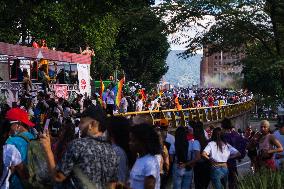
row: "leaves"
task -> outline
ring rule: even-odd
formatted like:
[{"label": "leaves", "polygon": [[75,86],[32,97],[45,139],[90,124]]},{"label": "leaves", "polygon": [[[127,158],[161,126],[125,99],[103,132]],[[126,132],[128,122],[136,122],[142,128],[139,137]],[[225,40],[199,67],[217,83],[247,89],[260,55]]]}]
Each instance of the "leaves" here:
[{"label": "leaves", "polygon": [[95,51],[96,55],[92,60],[91,74],[94,79],[108,79],[116,69],[120,71],[124,70],[128,79],[142,81],[144,85],[149,85],[158,81],[167,70],[165,63],[169,47],[166,36],[164,32],[165,26],[161,21],[151,10],[151,5],[155,2],[152,0],[108,0],[103,1],[95,0],[85,0],[39,1],[30,0],[26,1],[14,1],[2,0],[0,10],[0,41],[12,43],[16,43],[23,37],[23,44],[25,44],[25,39],[30,41],[31,35],[37,39],[45,39],[49,48],[54,47],[58,50],[78,53],[80,47],[84,48],[88,45]]}]

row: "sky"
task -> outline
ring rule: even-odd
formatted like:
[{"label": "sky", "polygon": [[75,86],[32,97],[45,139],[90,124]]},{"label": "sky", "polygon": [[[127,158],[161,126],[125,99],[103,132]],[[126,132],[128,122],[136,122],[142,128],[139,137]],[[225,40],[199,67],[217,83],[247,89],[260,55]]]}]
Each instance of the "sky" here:
[{"label": "sky", "polygon": [[[196,23],[191,23],[188,28],[182,28],[185,30],[177,32],[168,36],[168,40],[171,46],[171,50],[186,50],[186,44],[181,45],[179,44],[172,43],[173,40],[179,37],[181,38],[180,42],[183,42],[189,39],[187,37],[181,37],[181,36],[186,36],[193,37],[199,32],[204,32],[208,30],[211,27],[214,22],[214,17],[206,16],[203,19],[198,21],[198,23],[204,26],[211,22],[212,24],[209,24],[209,26],[205,28],[203,28],[199,26],[198,27]],[[155,0],[155,3],[156,5],[162,2],[162,0]],[[196,53],[201,54],[202,54],[202,50],[201,50]],[[167,19],[168,18],[165,18],[165,22]]]}]

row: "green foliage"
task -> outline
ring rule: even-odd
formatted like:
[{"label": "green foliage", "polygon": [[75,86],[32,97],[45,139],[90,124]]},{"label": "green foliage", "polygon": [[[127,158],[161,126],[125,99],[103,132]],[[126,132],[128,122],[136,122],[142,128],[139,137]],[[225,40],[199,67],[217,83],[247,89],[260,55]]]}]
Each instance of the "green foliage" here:
[{"label": "green foliage", "polygon": [[[282,96],[284,89],[284,65],[281,63],[284,59],[284,4],[283,0],[242,0],[238,1],[232,0],[194,0],[190,1],[177,1],[174,5],[170,2],[160,7],[158,11],[161,17],[167,17],[169,26],[167,31],[171,33],[179,31],[187,31],[197,29],[196,35],[192,37],[188,36],[186,42],[180,38],[175,38],[173,42],[186,45],[187,49],[183,55],[186,56],[191,56],[201,49],[205,46],[210,45],[209,53],[232,51],[245,53],[247,58],[243,61],[244,67],[245,86],[256,93],[260,93],[264,95],[275,95]],[[203,23],[199,20],[210,18],[211,22]],[[204,27],[205,31],[199,29]]]},{"label": "green foliage", "polygon": [[119,34],[118,42],[121,55],[121,59],[120,59],[122,68],[125,72],[126,75],[130,80],[139,82],[144,85],[149,85],[157,83],[166,72],[167,72],[168,68],[165,64],[165,60],[168,54],[169,45],[167,41],[167,36],[163,32],[165,25],[161,22],[159,20],[154,13],[146,9],[142,9],[134,12],[130,12],[125,15],[126,17],[123,22],[121,30]]},{"label": "green foliage", "polygon": [[283,188],[284,176],[284,175],[283,171],[275,171],[263,170],[254,174],[249,174],[240,179],[238,187],[240,189],[253,189],[251,188],[264,189],[271,188],[275,189],[279,189]]},{"label": "green foliage", "polygon": [[[37,1],[33,0],[23,1],[18,1],[2,0],[0,11],[0,41],[15,43],[19,41],[22,36],[23,39],[21,43],[25,45],[25,39],[32,35],[38,39],[45,39],[49,48],[55,47],[58,50],[78,53],[81,46],[83,50],[88,45],[95,51],[96,55],[92,60],[91,74],[94,79],[107,79],[116,70],[121,70],[126,69],[126,78],[139,81],[140,79],[144,85],[149,85],[158,81],[167,70],[165,63],[167,52],[169,47],[166,36],[163,32],[165,28],[161,20],[154,15],[150,6],[155,2],[152,0],[108,0],[104,1],[94,0],[80,1],[76,0],[48,1]],[[133,27],[137,27],[137,31],[133,32]],[[134,68],[132,72],[129,68]],[[145,72],[144,68],[149,70]],[[146,66],[140,67],[144,64]]]}]

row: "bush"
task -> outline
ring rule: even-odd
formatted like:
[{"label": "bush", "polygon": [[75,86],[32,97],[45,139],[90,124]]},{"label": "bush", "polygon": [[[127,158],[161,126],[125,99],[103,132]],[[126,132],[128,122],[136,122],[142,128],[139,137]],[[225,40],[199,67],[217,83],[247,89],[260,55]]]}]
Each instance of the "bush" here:
[{"label": "bush", "polygon": [[246,175],[239,180],[239,184],[238,188],[241,189],[253,189],[251,188],[260,189],[269,189],[267,188],[275,189],[279,189],[283,188],[284,178],[284,172],[278,171],[272,171],[265,169],[267,170],[262,170],[254,174],[251,173]]}]

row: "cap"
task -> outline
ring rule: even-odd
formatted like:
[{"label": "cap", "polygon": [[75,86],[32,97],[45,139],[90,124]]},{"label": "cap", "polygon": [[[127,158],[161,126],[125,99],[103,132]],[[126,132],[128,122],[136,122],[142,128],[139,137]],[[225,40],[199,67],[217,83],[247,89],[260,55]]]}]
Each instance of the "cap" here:
[{"label": "cap", "polygon": [[34,127],[36,125],[29,120],[29,116],[27,112],[19,108],[13,108],[9,110],[6,114],[6,119],[8,119],[10,121],[17,121],[21,122],[30,127]]},{"label": "cap", "polygon": [[160,126],[164,128],[167,128],[169,125],[169,123],[167,119],[161,119],[160,122]]},{"label": "cap", "polygon": [[89,106],[80,116],[81,118],[85,117],[89,117],[100,122],[100,123],[104,122],[106,118],[106,114],[102,108],[100,106],[96,105],[96,106],[92,104],[92,105]]}]

